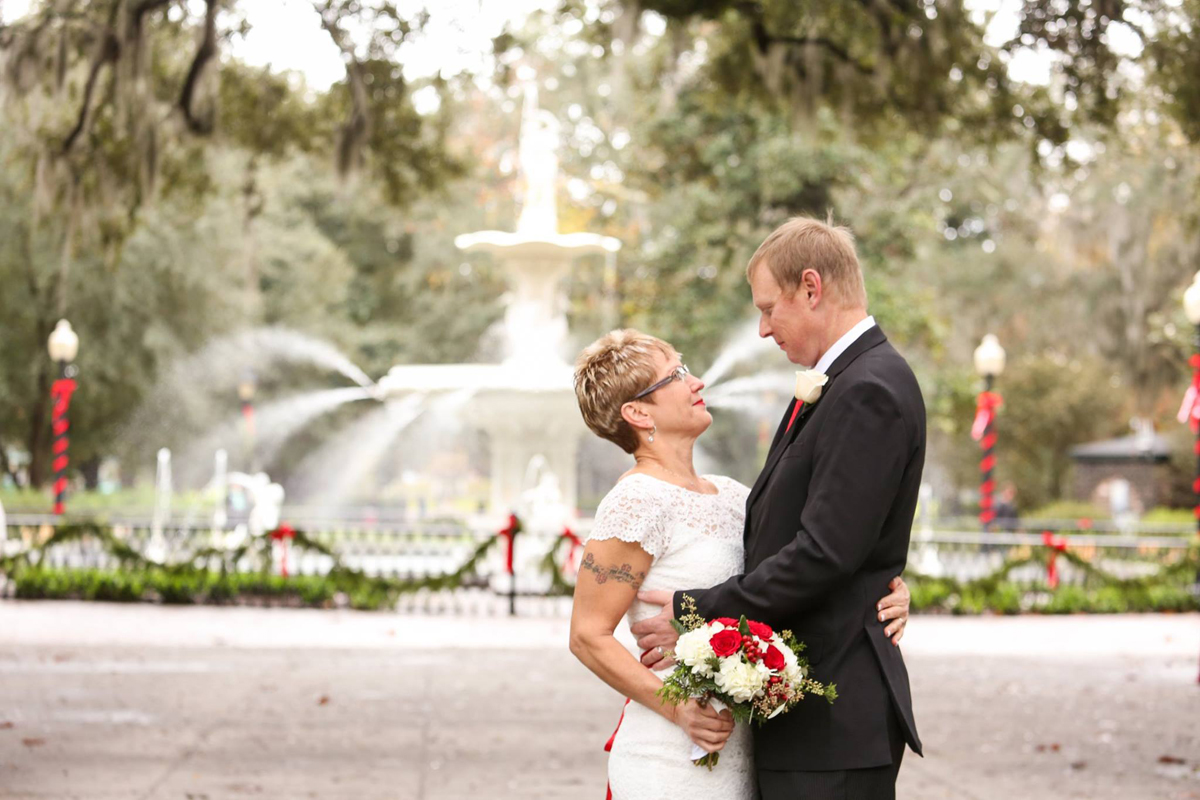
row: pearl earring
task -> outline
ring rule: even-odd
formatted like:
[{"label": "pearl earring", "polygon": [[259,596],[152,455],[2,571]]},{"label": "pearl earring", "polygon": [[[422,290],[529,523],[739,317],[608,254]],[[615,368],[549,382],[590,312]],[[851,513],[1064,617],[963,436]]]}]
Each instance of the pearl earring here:
[{"label": "pearl earring", "polygon": [[657,431],[657,428],[655,424],[648,438],[649,443],[654,443],[654,438]]}]

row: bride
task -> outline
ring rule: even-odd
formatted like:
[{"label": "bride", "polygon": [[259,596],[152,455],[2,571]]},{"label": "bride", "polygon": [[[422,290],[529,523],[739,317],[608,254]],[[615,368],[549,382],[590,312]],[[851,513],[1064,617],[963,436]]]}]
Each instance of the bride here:
[{"label": "bride", "polygon": [[[733,723],[728,711],[718,714],[694,700],[679,706],[665,705],[655,696],[671,666],[651,672],[614,637],[614,630],[626,614],[631,625],[660,611],[635,599],[639,589],[668,589],[716,585],[742,571],[745,503],[750,489],[729,477],[696,474],[692,461],[694,443],[713,421],[700,394],[705,385],[690,373],[670,344],[628,328],[607,334],[582,352],[576,364],[575,390],[583,418],[590,429],[634,456],[636,463],[602,500],[583,554],[571,621],[570,648],[577,658],[606,683],[629,698],[613,740],[608,768],[610,797],[619,800],[657,800],[672,796],[700,800],[749,800],[757,796],[750,731]],[[882,605],[894,643],[901,639],[908,610],[908,591],[897,577]],[[723,752],[715,770],[699,769],[689,761],[692,742],[709,752]]]}]

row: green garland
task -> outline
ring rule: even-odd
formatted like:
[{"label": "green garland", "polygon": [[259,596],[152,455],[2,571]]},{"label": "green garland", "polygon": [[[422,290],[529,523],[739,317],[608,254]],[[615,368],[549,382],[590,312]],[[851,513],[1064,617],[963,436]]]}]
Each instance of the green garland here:
[{"label": "green garland", "polygon": [[[1165,566],[1153,575],[1134,578],[1120,578],[1103,570],[1069,550],[1062,551],[1046,544],[1032,545],[1035,549],[1030,555],[1008,559],[991,574],[967,581],[944,577],[933,577],[909,570],[906,574],[912,596],[912,611],[943,610],[955,613],[980,613],[987,610],[1009,614],[1032,610],[1049,613],[1151,611],[1177,611],[1200,610],[1200,597],[1189,589],[1200,570],[1200,542],[1188,549],[1180,560]],[[1031,564],[1048,566],[1051,557],[1063,558],[1084,573],[1087,580],[1099,585],[1093,588],[1065,584],[1053,589],[1046,585],[1031,596],[1031,587],[1010,582],[1008,578],[1013,570]]]},{"label": "green garland", "polygon": [[562,574],[562,566],[559,562],[559,552],[564,544],[571,542],[570,538],[564,535],[560,535],[551,546],[539,564],[539,569],[550,576],[551,584],[547,593],[551,596],[574,596],[575,585],[565,580]]}]

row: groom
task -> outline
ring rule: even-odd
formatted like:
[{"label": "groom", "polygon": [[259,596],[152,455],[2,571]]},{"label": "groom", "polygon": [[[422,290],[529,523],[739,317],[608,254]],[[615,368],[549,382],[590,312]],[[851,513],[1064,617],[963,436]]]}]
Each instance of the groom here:
[{"label": "groom", "polygon": [[759,335],[772,337],[792,362],[825,374],[798,376],[798,393],[780,423],[765,466],[747,499],[745,530],[745,573],[709,589],[642,593],[639,598],[665,607],[662,614],[634,626],[640,648],[656,650],[643,661],[653,662],[676,641],[669,619],[680,614],[681,596],[692,596],[702,617],[743,616],[794,632],[804,644],[814,679],[837,685],[839,698],[832,704],[813,699],[755,730],[755,761],[763,799],[892,798],[905,744],[922,754],[912,712],[908,675],[900,652],[888,639],[875,602],[905,565],[925,454],[925,411],[920,389],[911,370],[869,315],[861,270],[849,230],[801,217],[781,225],[760,246],[746,268],[754,303],[761,315]]}]

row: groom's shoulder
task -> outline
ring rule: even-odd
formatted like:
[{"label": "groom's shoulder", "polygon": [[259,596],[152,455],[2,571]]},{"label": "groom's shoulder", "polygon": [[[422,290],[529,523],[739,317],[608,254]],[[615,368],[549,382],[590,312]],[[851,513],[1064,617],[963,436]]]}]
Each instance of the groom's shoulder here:
[{"label": "groom's shoulder", "polygon": [[923,404],[920,388],[915,375],[907,360],[886,340],[863,354],[848,366],[844,373],[843,390],[860,392],[872,391],[866,387],[874,387],[895,398],[899,404],[906,405],[914,401]]}]

